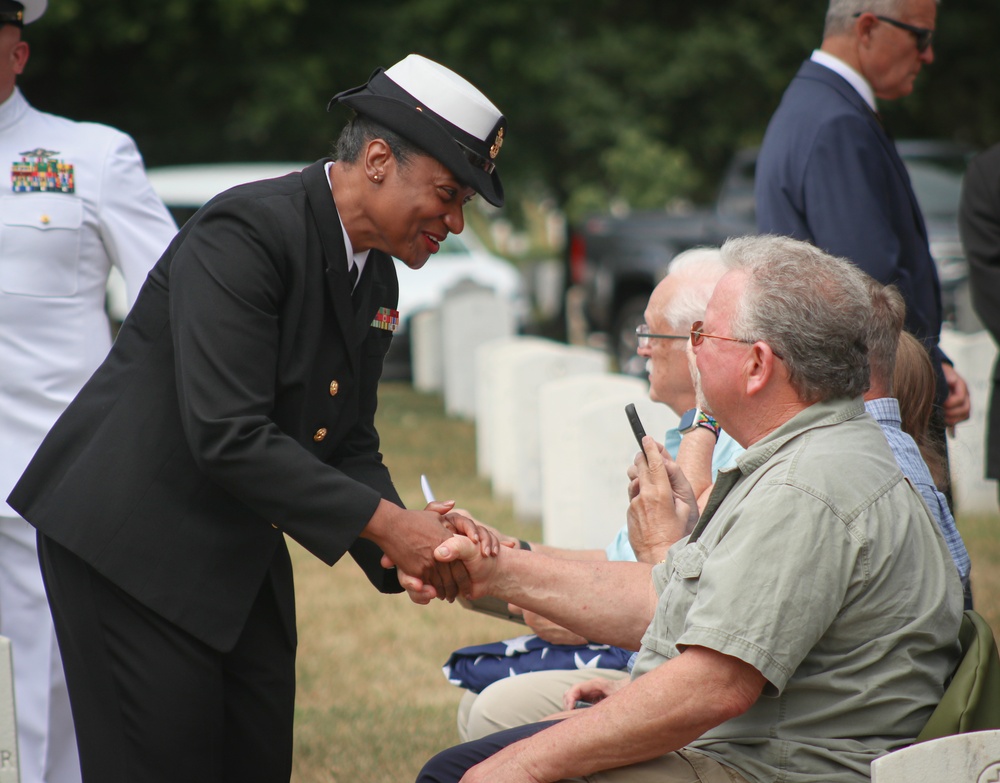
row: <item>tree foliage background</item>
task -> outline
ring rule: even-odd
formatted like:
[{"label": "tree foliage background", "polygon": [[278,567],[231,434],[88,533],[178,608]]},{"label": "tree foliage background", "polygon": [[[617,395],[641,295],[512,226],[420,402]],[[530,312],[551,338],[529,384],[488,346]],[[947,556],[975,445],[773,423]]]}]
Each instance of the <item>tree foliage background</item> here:
[{"label": "tree foliage background", "polygon": [[[508,215],[517,222],[519,203],[547,197],[572,213],[621,201],[636,207],[659,207],[679,198],[708,200],[732,151],[758,142],[787,82],[820,38],[826,0],[700,0],[696,3],[630,0],[511,0],[501,3],[471,3],[466,0],[369,0],[363,3],[298,0],[101,0],[50,0],[48,14],[25,30],[33,52],[21,85],[30,100],[42,110],[114,125],[134,135],[149,165],[244,160],[310,160],[326,155],[348,113],[339,107],[328,115],[325,102],[337,91],[364,82],[372,70],[416,51],[452,67],[480,86],[509,117],[510,131],[499,161],[509,197]],[[995,32],[1000,26],[1000,5],[994,0],[967,0],[940,7],[934,65],[920,75],[914,95],[883,108],[896,136],[950,138],[983,147],[1000,139]]]}]

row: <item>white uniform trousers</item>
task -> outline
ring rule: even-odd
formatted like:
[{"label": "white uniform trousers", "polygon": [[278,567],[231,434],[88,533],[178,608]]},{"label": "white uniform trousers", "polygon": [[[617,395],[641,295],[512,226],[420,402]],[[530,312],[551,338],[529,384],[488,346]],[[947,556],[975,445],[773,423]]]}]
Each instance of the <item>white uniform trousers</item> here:
[{"label": "white uniform trousers", "polygon": [[36,552],[36,530],[20,517],[0,516],[0,634],[10,639],[12,648],[20,775],[21,783],[80,783],[81,777],[74,727],[61,659]]}]

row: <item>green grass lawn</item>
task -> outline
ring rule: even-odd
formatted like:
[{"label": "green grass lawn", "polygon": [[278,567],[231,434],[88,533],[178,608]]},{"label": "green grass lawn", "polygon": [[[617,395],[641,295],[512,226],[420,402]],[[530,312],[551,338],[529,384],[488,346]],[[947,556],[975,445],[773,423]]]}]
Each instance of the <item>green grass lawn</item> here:
[{"label": "green grass lawn", "polygon": [[[392,783],[412,781],[423,763],[437,751],[458,742],[454,714],[463,691],[447,683],[440,669],[451,652],[459,647],[518,635],[522,627],[439,602],[427,607],[416,607],[404,596],[377,594],[348,556],[331,570],[292,542],[292,556],[295,564],[299,630],[298,675],[293,782],[298,783]],[[408,506],[423,507],[418,476],[427,472],[440,499],[454,499],[481,519],[517,537],[539,539],[540,528],[515,521],[510,504],[492,498],[488,482],[476,476],[474,426],[445,416],[441,396],[416,393],[405,384],[383,384],[378,422],[383,451],[400,495]],[[1000,624],[1000,516],[959,518],[959,525],[973,560],[973,585],[977,608],[997,631]]]}]

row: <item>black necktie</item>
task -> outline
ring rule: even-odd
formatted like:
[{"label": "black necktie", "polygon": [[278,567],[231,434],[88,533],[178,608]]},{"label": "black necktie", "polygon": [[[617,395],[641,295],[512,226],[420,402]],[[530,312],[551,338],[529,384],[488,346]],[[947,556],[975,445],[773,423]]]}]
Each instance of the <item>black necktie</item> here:
[{"label": "black necktie", "polygon": [[357,309],[360,297],[357,287],[359,272],[357,264],[352,262],[349,271],[349,278],[352,290],[352,300],[355,310]]},{"label": "black necktie", "polygon": [[887,137],[891,140],[893,139],[892,135],[886,125],[881,113],[876,110],[873,110],[873,114]]}]

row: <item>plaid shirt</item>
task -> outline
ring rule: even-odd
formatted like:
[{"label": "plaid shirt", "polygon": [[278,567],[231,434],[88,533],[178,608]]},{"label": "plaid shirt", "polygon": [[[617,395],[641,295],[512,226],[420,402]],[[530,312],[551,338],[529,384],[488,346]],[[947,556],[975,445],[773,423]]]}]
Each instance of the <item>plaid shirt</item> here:
[{"label": "plaid shirt", "polygon": [[880,398],[864,402],[866,410],[880,424],[901,471],[917,488],[931,512],[941,531],[961,577],[963,586],[968,587],[971,564],[969,556],[945,497],[935,486],[925,463],[914,440],[901,429],[901,419],[898,402],[895,398]]}]

